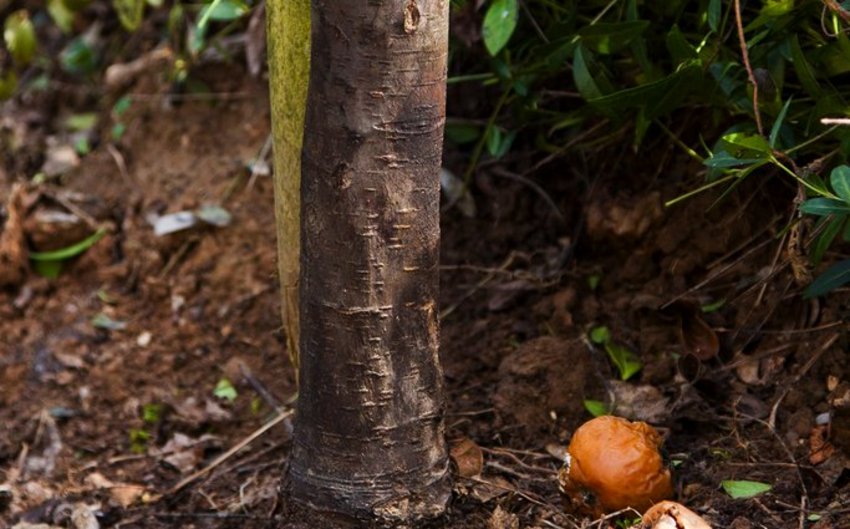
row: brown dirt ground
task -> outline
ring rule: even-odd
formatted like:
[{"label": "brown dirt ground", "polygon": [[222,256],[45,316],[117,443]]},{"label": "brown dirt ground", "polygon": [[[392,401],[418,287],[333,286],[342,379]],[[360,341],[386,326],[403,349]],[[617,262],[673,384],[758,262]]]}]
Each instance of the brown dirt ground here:
[{"label": "brown dirt ground", "polygon": [[[662,432],[675,469],[677,498],[719,527],[810,527],[819,529],[850,528],[850,365],[847,361],[846,293],[804,302],[790,265],[796,256],[783,236],[793,193],[774,178],[748,182],[714,208],[715,195],[700,196],[668,209],[662,203],[695,186],[697,171],[661,139],[645,147],[659,154],[647,162],[625,149],[570,155],[535,177],[564,219],[560,221],[548,201],[521,182],[483,167],[476,181],[477,216],[470,219],[451,208],[443,214],[443,358],[448,384],[448,432],[453,446],[470,439],[483,450],[484,469],[472,477],[457,476],[451,512],[434,528],[576,528],[592,522],[562,505],[557,486],[557,448],[565,446],[577,425],[588,419],[584,399],[615,402],[617,414],[651,420]],[[28,219],[70,190],[82,194],[78,208],[114,229],[51,281],[30,271],[24,280],[0,292],[0,484],[0,529],[22,521],[72,526],[69,513],[80,503],[94,510],[102,527],[322,527],[319,521],[293,522],[279,491],[286,463],[290,424],[276,426],[210,472],[175,492],[173,486],[261,427],[293,393],[293,378],[283,347],[278,311],[271,181],[265,176],[251,180],[245,166],[261,149],[270,130],[266,88],[234,66],[214,66],[198,73],[217,95],[205,99],[170,98],[154,78],[135,84],[124,137],[109,148],[110,107],[88,95],[50,97],[2,107],[0,196],[8,198],[13,182],[25,182],[44,162],[47,138],[69,112],[98,111],[101,143],[60,179],[25,189]],[[230,226],[199,228],[157,238],[148,217],[194,208],[210,203],[222,204],[234,216]],[[603,349],[588,342],[588,330],[606,324],[615,341],[639,355],[644,367],[636,377],[622,384]],[[752,499],[732,500],[719,485],[729,479],[769,482],[773,490]],[[214,396],[214,387],[225,376],[239,393],[233,402]],[[98,313],[127,324],[122,330],[104,330],[91,325]],[[463,157],[449,150],[446,164],[462,172]],[[725,299],[719,309],[703,314],[698,307]],[[39,224],[24,220],[31,245]],[[720,353],[707,352],[716,336]]]}]

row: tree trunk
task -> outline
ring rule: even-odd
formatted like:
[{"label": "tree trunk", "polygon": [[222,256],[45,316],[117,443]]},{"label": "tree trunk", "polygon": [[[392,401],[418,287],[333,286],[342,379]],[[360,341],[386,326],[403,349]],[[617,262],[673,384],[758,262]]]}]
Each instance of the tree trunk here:
[{"label": "tree trunk", "polygon": [[268,50],[270,74],[270,96],[274,142],[274,191],[278,249],[278,264],[281,287],[281,305],[283,326],[290,358],[297,374],[299,353],[299,307],[298,296],[300,241],[300,188],[302,143],[309,71],[310,1],[306,0],[267,0],[268,32]]},{"label": "tree trunk", "polygon": [[450,493],[443,416],[443,377],[438,358],[439,173],[444,119],[449,0],[313,0],[311,67],[302,164],[301,382],[290,471],[292,497],[313,507],[362,517],[401,520],[432,516],[442,513]]}]

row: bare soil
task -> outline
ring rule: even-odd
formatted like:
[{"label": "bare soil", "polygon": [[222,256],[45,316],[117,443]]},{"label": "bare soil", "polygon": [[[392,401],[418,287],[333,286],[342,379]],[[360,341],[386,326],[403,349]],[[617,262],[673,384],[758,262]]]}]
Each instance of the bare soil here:
[{"label": "bare soil", "polygon": [[[619,415],[650,421],[660,429],[675,474],[677,498],[720,528],[850,528],[850,364],[847,360],[846,291],[815,301],[800,296],[806,279],[794,233],[786,230],[795,193],[776,177],[753,178],[715,205],[718,194],[707,193],[667,208],[663,203],[698,185],[700,169],[660,139],[644,146],[645,160],[626,147],[565,155],[529,180],[505,177],[494,163],[480,168],[473,189],[477,210],[473,219],[448,206],[442,220],[442,354],[448,385],[448,432],[455,454],[455,493],[449,514],[434,528],[576,528],[594,522],[562,504],[557,485],[558,455],[577,426],[589,418],[585,400],[603,401]],[[204,96],[174,95],[152,75],[133,86],[131,107],[119,120],[128,128],[119,141],[110,141],[113,97],[101,101],[87,93],[57,91],[1,107],[0,225],[9,229],[12,208],[22,215],[27,246],[60,249],[106,222],[110,233],[66,265],[57,279],[45,279],[32,269],[0,291],[0,523],[3,529],[24,521],[79,528],[80,511],[94,513],[101,527],[316,527],[334,524],[295,513],[282,494],[291,424],[284,419],[206,473],[183,483],[289,406],[295,386],[280,330],[271,179],[252,175],[246,165],[260,154],[269,134],[268,90],[235,65],[212,65],[196,73],[212,90]],[[93,150],[68,172],[39,184],[29,182],[63,136],[62,119],[85,110],[98,113],[97,135]],[[155,216],[217,204],[233,215],[227,227],[201,226],[157,237],[150,222]],[[643,369],[625,383],[589,331],[607,325],[613,341],[638,356]],[[733,499],[720,487],[723,480],[751,480],[772,484],[771,490],[751,499]],[[35,215],[41,208],[89,219],[70,233],[41,225]],[[460,175],[468,160],[449,148],[445,164]],[[8,201],[15,183],[24,183],[19,207]],[[231,382],[237,396],[229,401],[223,379]],[[517,171],[522,161],[503,163]]]}]

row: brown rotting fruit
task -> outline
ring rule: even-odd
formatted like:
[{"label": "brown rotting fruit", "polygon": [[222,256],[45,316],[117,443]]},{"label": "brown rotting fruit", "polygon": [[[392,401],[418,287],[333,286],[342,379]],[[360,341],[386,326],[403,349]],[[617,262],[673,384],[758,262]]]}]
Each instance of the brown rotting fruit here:
[{"label": "brown rotting fruit", "polygon": [[573,435],[569,446],[567,459],[559,474],[559,482],[570,503],[576,510],[596,516],[632,507],[641,512],[658,502],[670,498],[673,494],[671,474],[659,451],[662,439],[653,427],[643,422],[633,422],[613,416],[603,416],[590,420],[579,427]]}]

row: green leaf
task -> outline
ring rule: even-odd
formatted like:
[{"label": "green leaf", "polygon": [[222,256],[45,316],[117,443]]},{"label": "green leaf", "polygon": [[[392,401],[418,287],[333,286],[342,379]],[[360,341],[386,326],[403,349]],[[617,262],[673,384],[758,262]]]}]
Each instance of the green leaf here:
[{"label": "green leaf", "polygon": [[240,18],[248,12],[250,8],[242,2],[231,0],[221,0],[218,2],[208,4],[202,9],[199,16],[202,21],[205,18],[215,21],[231,21]]},{"label": "green leaf", "polygon": [[112,0],[113,6],[123,27],[128,31],[132,32],[139,28],[142,22],[145,3],[145,0]]},{"label": "green leaf", "polygon": [[850,206],[842,201],[828,198],[818,197],[819,198],[808,199],[800,205],[799,210],[806,214],[821,216],[837,214],[838,215],[845,215],[850,213]]},{"label": "green leaf", "polygon": [[642,369],[642,365],[638,357],[631,351],[627,348],[609,341],[605,345],[605,349],[609,357],[617,368],[620,375],[621,380],[625,381],[629,379]]},{"label": "green leaf", "polygon": [[740,499],[751,498],[768,491],[772,489],[772,485],[760,482],[741,480],[743,481],[725,480],[721,482],[721,484],[726,493],[734,499]]},{"label": "green leaf", "polygon": [[592,100],[603,97],[603,93],[598,86],[589,69],[587,53],[584,47],[580,45],[575,50],[573,65],[573,74],[575,85],[579,92],[585,100]]},{"label": "green leaf", "polygon": [[139,454],[144,453],[146,449],[146,444],[151,440],[151,434],[146,431],[147,430],[134,428],[129,430],[129,437],[131,445],[131,451]]},{"label": "green leaf", "polygon": [[90,74],[97,68],[97,57],[95,51],[87,41],[82,37],[77,37],[70,42],[61,52],[59,58],[62,69],[66,72],[78,75]]},{"label": "green leaf", "polygon": [[710,0],[708,5],[707,20],[709,27],[713,32],[717,33],[718,31],[720,21],[722,12],[721,0]]},{"label": "green leaf", "polygon": [[447,123],[445,129],[445,135],[448,140],[460,145],[473,142],[480,136],[480,127],[474,124],[462,123]]},{"label": "green leaf", "polygon": [[4,28],[4,39],[7,49],[13,60],[17,65],[24,66],[30,63],[36,51],[37,43],[35,30],[26,10],[18,10],[6,17]]},{"label": "green leaf", "polygon": [[488,129],[486,141],[488,151],[491,156],[498,159],[508,152],[518,132],[512,131],[507,134],[503,134],[501,128],[495,126]]},{"label": "green leaf", "polygon": [[498,152],[502,137],[501,131],[499,127],[493,126],[487,129],[486,134],[486,144],[488,152],[493,156]]},{"label": "green leaf", "polygon": [[779,135],[780,130],[785,118],[789,107],[793,98],[789,98],[785,104],[774,122],[773,126],[772,126],[768,141],[769,145],[772,149],[776,147],[776,141]]},{"label": "green leaf", "polygon": [[237,391],[230,381],[226,377],[222,377],[218,382],[213,392],[214,396],[232,402],[236,399],[238,395]]},{"label": "green leaf", "polygon": [[773,17],[777,17],[785,15],[792,11],[794,7],[794,0],[763,0],[763,6],[761,10],[761,14]]},{"label": "green leaf", "polygon": [[17,87],[17,76],[14,71],[10,70],[3,72],[1,67],[0,69],[0,102],[10,99],[14,94]]},{"label": "green leaf", "polygon": [[127,323],[123,321],[115,320],[103,313],[100,313],[91,320],[91,323],[94,327],[109,330],[123,330],[127,328]]},{"label": "green leaf", "polygon": [[74,13],[70,10],[68,8],[62,0],[48,0],[47,5],[47,10],[53,20],[63,33],[67,34],[70,33],[73,25]]},{"label": "green leaf", "polygon": [[89,140],[87,136],[84,135],[77,138],[73,145],[74,150],[81,156],[87,155],[91,150],[91,146]]},{"label": "green leaf", "polygon": [[62,0],[62,2],[67,9],[73,12],[77,12],[81,11],[87,7],[91,2],[91,0]]},{"label": "green leaf", "polygon": [[116,101],[112,108],[112,112],[115,117],[120,118],[130,107],[132,103],[132,95],[124,95]]},{"label": "green leaf", "polygon": [[80,254],[98,242],[108,231],[104,228],[99,228],[95,233],[83,240],[68,247],[57,250],[45,252],[31,252],[29,255],[30,259],[36,261],[59,261],[71,258]]},{"label": "green leaf", "polygon": [[817,266],[821,261],[826,251],[831,245],[843,226],[848,217],[840,216],[838,217],[830,217],[821,219],[821,223],[826,222],[826,227],[820,233],[814,243],[811,253],[811,260],[813,265]]},{"label": "green leaf", "polygon": [[698,54],[696,50],[685,38],[678,26],[674,25],[666,37],[665,43],[673,61],[674,65],[679,65],[689,60],[698,59]]},{"label": "green leaf", "polygon": [[611,335],[610,330],[605,326],[599,326],[594,328],[590,330],[589,336],[592,342],[596,344],[602,345],[607,343],[610,341]]},{"label": "green leaf", "polygon": [[820,87],[815,78],[812,68],[802,50],[797,34],[793,34],[789,40],[791,57],[791,61],[800,83],[805,91],[813,98],[818,99],[823,95]]},{"label": "green leaf", "polygon": [[763,164],[764,160],[760,158],[737,158],[722,148],[712,153],[710,157],[706,158],[703,162],[707,167],[714,169],[725,169],[745,166],[753,164]]},{"label": "green leaf", "polygon": [[604,402],[595,400],[584,400],[583,403],[585,408],[592,416],[597,417],[611,414],[609,408]]},{"label": "green leaf", "polygon": [[518,4],[517,0],[494,0],[490,5],[485,15],[482,28],[482,34],[485,46],[492,57],[495,56],[506,45],[513,33],[516,27],[518,19]]},{"label": "green leaf", "polygon": [[[605,95],[589,98],[589,103],[598,108],[614,116],[629,108],[645,108],[645,117],[650,120],[658,117],[670,111],[680,104],[682,100],[694,91],[694,83],[701,74],[701,69],[697,63],[692,61],[682,66],[675,72],[660,80],[629,88]],[[586,97],[580,86],[576,84],[581,94]],[[576,63],[579,56],[579,48],[576,52]]]},{"label": "green leaf", "polygon": [[810,284],[803,293],[805,299],[821,296],[850,282],[850,260],[844,260],[832,266]]},{"label": "green leaf", "polygon": [[766,139],[762,135],[739,132],[734,132],[723,136],[722,141],[727,151],[736,158],[751,158],[764,159],[769,157],[772,153],[771,147]]},{"label": "green leaf", "polygon": [[837,196],[842,199],[845,203],[850,204],[850,166],[844,165],[835,167],[831,172],[830,177],[831,185]]},{"label": "green leaf", "polygon": [[63,261],[33,261],[33,267],[36,273],[43,277],[50,279],[54,279],[58,278],[63,267]]},{"label": "green leaf", "polygon": [[649,20],[636,20],[613,23],[599,23],[581,28],[577,34],[583,44],[589,49],[601,54],[611,54],[626,48],[649,27]]},{"label": "green leaf", "polygon": [[98,115],[92,112],[90,113],[79,113],[71,115],[64,120],[64,127],[73,131],[86,131],[92,129],[96,125]]},{"label": "green leaf", "polygon": [[159,422],[162,416],[163,408],[162,404],[153,403],[149,403],[142,406],[142,418],[145,423],[155,423]]},{"label": "green leaf", "polygon": [[706,313],[710,313],[715,312],[725,305],[726,301],[725,297],[718,300],[710,303],[705,304],[700,307],[701,312]]},{"label": "green leaf", "polygon": [[126,131],[126,125],[120,122],[114,124],[111,130],[111,136],[114,142],[120,141]]}]

